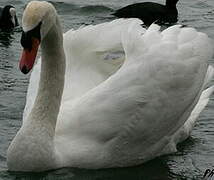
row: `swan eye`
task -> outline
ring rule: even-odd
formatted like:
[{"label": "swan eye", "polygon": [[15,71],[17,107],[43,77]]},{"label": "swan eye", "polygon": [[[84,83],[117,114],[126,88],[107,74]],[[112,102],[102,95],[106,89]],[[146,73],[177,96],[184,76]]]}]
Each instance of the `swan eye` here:
[{"label": "swan eye", "polygon": [[22,31],[21,41],[21,45],[22,45],[24,49],[28,49],[30,52],[32,48],[32,38],[35,38],[39,40],[40,43],[41,41],[41,36],[40,31],[41,25],[42,23],[40,22],[35,28],[27,32]]}]

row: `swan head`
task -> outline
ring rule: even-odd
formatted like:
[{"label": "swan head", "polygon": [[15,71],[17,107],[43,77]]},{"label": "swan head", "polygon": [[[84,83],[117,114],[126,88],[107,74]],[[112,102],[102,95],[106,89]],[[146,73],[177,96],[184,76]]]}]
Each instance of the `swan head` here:
[{"label": "swan head", "polygon": [[16,15],[16,9],[13,7],[12,6],[9,10],[11,18],[11,20],[13,24],[14,27],[19,25],[18,24],[18,23]]},{"label": "swan head", "polygon": [[16,16],[16,10],[14,6],[10,5],[6,5],[3,9],[1,15],[1,21],[0,19],[2,26],[3,30],[4,28],[8,29],[18,26],[18,20]]},{"label": "swan head", "polygon": [[34,64],[39,46],[41,42],[48,33],[51,28],[56,22],[57,16],[56,11],[52,4],[49,3],[44,1],[31,1],[26,7],[23,14],[22,21],[22,29],[21,44],[24,49],[21,58],[19,66],[20,70],[25,74],[27,74],[32,68]]}]

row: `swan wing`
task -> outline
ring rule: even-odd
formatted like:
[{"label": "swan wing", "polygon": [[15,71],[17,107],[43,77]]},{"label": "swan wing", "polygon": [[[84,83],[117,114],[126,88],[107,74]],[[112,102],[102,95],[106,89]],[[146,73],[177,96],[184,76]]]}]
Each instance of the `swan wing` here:
[{"label": "swan wing", "polygon": [[[126,30],[122,36],[122,45],[125,51],[126,60],[119,70],[105,81],[86,93],[74,103],[68,102],[64,102],[61,109],[57,126],[56,133],[56,138],[66,137],[67,141],[62,140],[58,147],[65,159],[71,158],[70,148],[59,148],[66,141],[67,147],[72,147],[72,152],[79,152],[84,162],[84,154],[89,155],[100,163],[104,162],[103,167],[119,166],[139,164],[160,154],[170,141],[174,133],[184,125],[200,98],[206,78],[208,66],[208,60],[212,57],[213,51],[209,38],[205,34],[198,32],[192,28],[182,28],[177,25],[160,32],[158,26],[153,23],[144,35],[136,29],[137,23],[132,23]],[[83,149],[83,155],[79,150]]]},{"label": "swan wing", "polygon": [[134,22],[138,25],[138,29],[143,33],[145,29],[141,27],[142,21],[138,19],[118,19],[113,21],[96,25],[92,25],[81,28],[75,31],[68,31],[64,36],[64,47],[67,61],[66,62],[66,73],[65,77],[66,79],[65,88],[63,96],[63,99],[71,101],[79,97],[94,87],[95,87],[117,71],[120,68],[124,61],[125,55],[121,40],[121,35],[124,30],[128,28],[130,24]]},{"label": "swan wing", "polygon": [[[122,46],[121,38],[121,34],[123,30],[128,28],[131,23],[135,21],[139,26],[144,23],[140,20],[132,18],[134,19],[121,19],[115,20],[111,22],[104,23],[97,25],[91,25],[79,28],[78,30],[70,30],[64,34],[64,49],[66,57],[66,64],[65,83],[63,95],[63,101],[70,101],[80,96],[106,79],[112,74],[120,67],[124,60],[124,50]],[[40,76],[41,62],[41,58],[39,58],[32,71],[29,83],[26,99],[26,103],[23,115],[23,120],[25,120],[32,108],[35,100],[39,84]],[[143,32],[146,30],[142,27],[141,30]]]}]

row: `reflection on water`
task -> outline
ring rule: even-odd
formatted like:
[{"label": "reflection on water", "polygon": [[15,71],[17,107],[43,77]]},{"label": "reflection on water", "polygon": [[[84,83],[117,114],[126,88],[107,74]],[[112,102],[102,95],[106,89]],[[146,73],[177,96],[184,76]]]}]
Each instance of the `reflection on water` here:
[{"label": "reflection on water", "polygon": [[[65,168],[53,171],[46,172],[40,173],[17,173],[11,172],[9,173],[11,178],[14,177],[18,180],[25,179],[32,179],[30,180],[39,179],[71,179],[92,180],[98,179],[103,180],[117,180],[121,179],[125,180],[136,179],[145,179],[145,178],[149,180],[162,179],[167,180],[172,178],[173,174],[169,175],[169,167],[168,167],[165,159],[163,158],[158,158],[156,159],[143,165],[134,167],[124,168],[107,169],[97,170],[89,170],[73,168]],[[6,175],[8,174],[4,171],[5,172],[0,172],[0,176],[1,178],[1,173]]]},{"label": "reflection on water", "polygon": [[11,44],[14,39],[15,39],[14,34],[14,32],[21,32],[21,27],[16,27],[15,29],[11,29],[1,30],[0,28],[0,47],[4,47],[8,48]]},{"label": "reflection on water", "polygon": [[[39,173],[25,173],[9,172],[9,176],[8,176],[8,172],[4,171],[0,172],[0,176],[4,174],[10,178],[16,178],[16,180],[31,179],[31,180],[44,179],[50,180],[55,179],[67,179],[72,180],[76,179],[83,180],[121,180],[119,179],[126,180],[161,180],[184,179],[189,178],[184,175],[177,174],[171,171],[171,166],[174,166],[173,162],[169,160],[169,156],[164,156],[155,159],[144,164],[139,166],[123,168],[102,169],[100,170],[90,170],[74,168],[63,168],[58,170]],[[190,138],[178,146],[179,152],[172,156],[181,156],[185,154],[184,149],[189,148],[194,144],[194,140]],[[201,179],[203,172],[198,172],[198,175],[193,176],[197,179]],[[181,166],[180,171],[185,167]]]},{"label": "reflection on water", "polygon": [[2,45],[6,47],[9,47],[10,46],[13,39],[14,39],[12,35],[13,35],[13,32],[9,31],[0,31],[0,45],[1,43],[0,47]]}]

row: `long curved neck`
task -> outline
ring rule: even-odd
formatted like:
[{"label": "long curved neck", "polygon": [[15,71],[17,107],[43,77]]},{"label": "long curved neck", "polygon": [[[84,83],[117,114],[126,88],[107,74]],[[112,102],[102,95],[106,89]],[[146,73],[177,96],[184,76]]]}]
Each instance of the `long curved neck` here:
[{"label": "long curved neck", "polygon": [[58,18],[55,25],[51,28],[49,32],[46,36],[42,41],[41,47],[42,53],[42,60],[39,87],[36,99],[33,107],[29,115],[14,139],[8,149],[7,156],[7,160],[8,166],[10,170],[23,171],[42,171],[58,167],[57,166],[58,158],[56,154],[54,142],[55,128],[63,91],[64,84],[65,62],[65,57],[63,47],[63,38],[60,25]]},{"label": "long curved neck", "polygon": [[56,23],[50,30],[49,32],[42,41],[41,45],[42,57],[41,71],[40,78],[39,87],[36,99],[30,115],[29,114],[30,121],[36,121],[37,124],[43,125],[49,129],[51,134],[54,135],[57,118],[60,106],[63,89],[64,85],[65,63],[65,56],[63,48],[63,37],[60,24],[57,17]]}]

